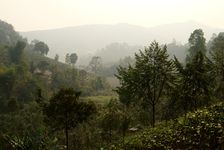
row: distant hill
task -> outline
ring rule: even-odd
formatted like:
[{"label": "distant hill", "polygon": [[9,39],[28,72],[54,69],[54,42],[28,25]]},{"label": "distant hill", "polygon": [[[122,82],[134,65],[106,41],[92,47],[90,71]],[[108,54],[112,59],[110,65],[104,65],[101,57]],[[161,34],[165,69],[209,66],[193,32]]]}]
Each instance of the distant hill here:
[{"label": "distant hill", "polygon": [[224,30],[216,28],[209,27],[192,21],[180,23],[171,24],[167,24],[149,28],[128,24],[100,25],[86,25],[73,27],[69,27],[49,30],[44,30],[25,32],[21,32],[21,36],[22,35],[30,40],[35,39],[41,40],[47,43],[51,50],[48,54],[52,57],[57,53],[63,57],[68,53],[76,52],[80,56],[89,55],[103,48],[112,43],[126,43],[132,45],[136,45],[145,46],[149,44],[152,40],[156,40],[162,43],[170,43],[174,38],[178,42],[185,44],[189,38],[190,34],[194,30],[198,28],[202,28],[205,34],[205,38],[209,39],[213,33],[218,33]]},{"label": "distant hill", "polygon": [[144,44],[147,40],[147,42],[152,40],[152,37],[156,37],[147,32],[147,28],[126,24],[118,24],[116,25],[88,25],[73,27],[49,30],[35,31],[27,32],[23,32],[20,34],[26,37],[30,40],[35,39],[42,40],[47,43],[52,51],[49,53],[52,54],[51,52],[60,54],[68,52],[70,53],[75,51],[80,55],[85,55],[89,53],[91,54],[97,50],[102,48],[111,43],[118,42],[125,42],[133,45],[140,44]]}]

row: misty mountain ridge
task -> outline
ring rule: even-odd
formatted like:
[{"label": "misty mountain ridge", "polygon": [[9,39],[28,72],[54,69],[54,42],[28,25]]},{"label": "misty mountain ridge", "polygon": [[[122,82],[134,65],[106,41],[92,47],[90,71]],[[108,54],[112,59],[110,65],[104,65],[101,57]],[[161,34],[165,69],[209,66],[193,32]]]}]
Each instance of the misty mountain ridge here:
[{"label": "misty mountain ridge", "polygon": [[46,42],[50,48],[49,56],[54,57],[56,53],[60,55],[62,62],[66,53],[71,53],[75,52],[81,57],[89,57],[99,53],[99,51],[112,43],[126,43],[130,45],[134,46],[138,45],[138,47],[143,46],[147,46],[151,41],[156,40],[162,44],[169,43],[174,39],[179,43],[183,44],[187,43],[189,37],[193,30],[200,28],[204,31],[207,41],[209,40],[213,33],[217,33],[223,31],[223,29],[216,28],[210,27],[204,25],[193,21],[187,22],[167,24],[152,27],[145,27],[129,24],[124,23],[109,25],[111,24],[104,24],[86,25],[71,27],[67,27],[55,29],[47,30],[43,30],[24,32],[20,32],[21,35],[28,38],[29,41],[36,39]]}]

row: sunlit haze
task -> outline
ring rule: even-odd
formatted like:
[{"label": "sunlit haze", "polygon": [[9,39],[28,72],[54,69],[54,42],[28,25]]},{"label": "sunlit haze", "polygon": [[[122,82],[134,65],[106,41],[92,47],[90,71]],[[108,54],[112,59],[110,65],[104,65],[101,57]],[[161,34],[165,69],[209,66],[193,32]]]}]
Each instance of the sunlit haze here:
[{"label": "sunlit haze", "polygon": [[0,18],[5,21],[13,24],[17,31],[23,31],[47,29],[81,25],[88,24],[106,24],[127,23],[149,27],[162,24],[190,21],[195,21],[208,26],[224,28],[224,21],[223,17],[224,11],[223,7],[224,5],[224,0],[0,0]]}]

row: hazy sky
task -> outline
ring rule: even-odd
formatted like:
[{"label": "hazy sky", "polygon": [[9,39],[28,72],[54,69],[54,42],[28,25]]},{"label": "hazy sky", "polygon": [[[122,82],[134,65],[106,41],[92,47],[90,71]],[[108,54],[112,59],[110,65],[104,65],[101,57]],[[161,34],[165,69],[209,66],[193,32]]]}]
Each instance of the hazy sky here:
[{"label": "hazy sky", "polygon": [[0,0],[0,19],[10,23],[19,31],[24,31],[42,29],[46,29],[80,25],[87,24],[103,24],[126,23],[150,27],[155,25],[189,21],[196,21],[209,26],[224,28],[224,0]]}]

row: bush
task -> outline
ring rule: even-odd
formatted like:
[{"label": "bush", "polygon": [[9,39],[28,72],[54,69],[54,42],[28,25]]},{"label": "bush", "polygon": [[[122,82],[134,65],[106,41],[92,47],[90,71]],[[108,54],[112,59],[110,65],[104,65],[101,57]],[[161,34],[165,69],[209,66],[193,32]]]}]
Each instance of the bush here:
[{"label": "bush", "polygon": [[[185,117],[179,118],[173,121],[168,122],[168,125],[164,123],[160,124],[155,128],[147,129],[143,132],[139,133],[138,134],[127,138],[125,144],[125,149],[139,149],[143,150],[148,149],[224,149],[224,104],[222,103],[200,110],[193,113],[188,113]],[[119,147],[121,146],[116,146]]]}]

